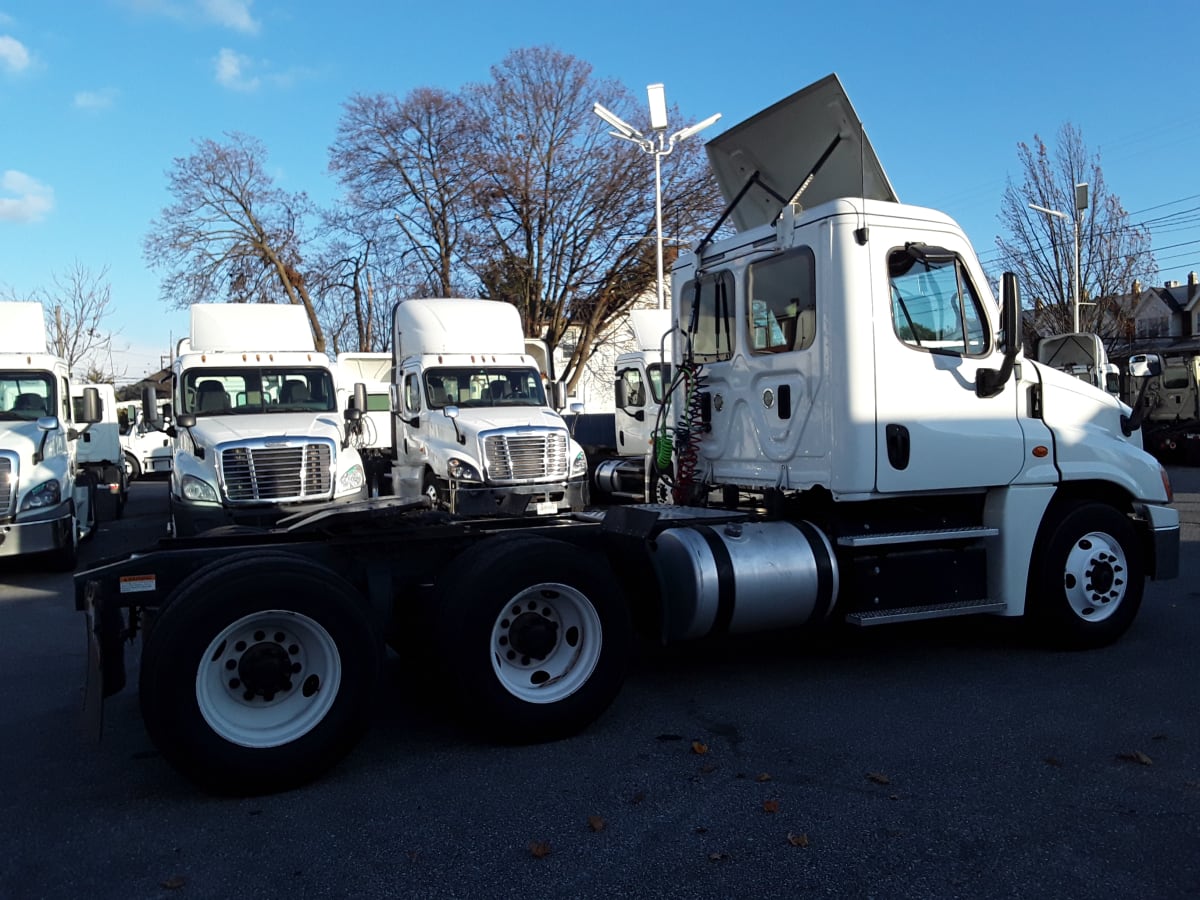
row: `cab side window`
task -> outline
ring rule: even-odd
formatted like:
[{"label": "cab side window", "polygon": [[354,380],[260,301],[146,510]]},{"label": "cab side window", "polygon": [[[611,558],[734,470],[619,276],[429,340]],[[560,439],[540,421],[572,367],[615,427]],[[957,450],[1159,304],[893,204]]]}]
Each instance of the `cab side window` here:
[{"label": "cab side window", "polygon": [[749,312],[750,316],[749,329],[751,350],[755,353],[776,353],[808,349],[815,337],[816,313],[814,255],[809,248],[752,264],[748,271]]},{"label": "cab side window", "polygon": [[409,373],[404,376],[404,402],[406,410],[411,413],[416,413],[421,411],[421,404],[420,385],[418,375]]},{"label": "cab side window", "polygon": [[990,349],[990,337],[979,296],[961,260],[954,254],[941,248],[910,245],[890,252],[888,259],[889,284],[894,332],[900,340],[911,347],[933,353],[972,357],[985,355]]}]

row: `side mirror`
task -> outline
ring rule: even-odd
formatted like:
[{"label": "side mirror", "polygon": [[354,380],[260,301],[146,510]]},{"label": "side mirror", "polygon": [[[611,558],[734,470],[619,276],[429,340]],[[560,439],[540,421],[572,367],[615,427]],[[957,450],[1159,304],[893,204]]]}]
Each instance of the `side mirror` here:
[{"label": "side mirror", "polygon": [[94,424],[99,422],[103,419],[101,408],[101,403],[98,390],[94,387],[87,387],[83,389],[82,406],[82,414],[81,419],[83,424]]},{"label": "side mirror", "polygon": [[1155,354],[1138,354],[1129,358],[1129,374],[1134,377],[1147,378],[1160,376],[1162,372],[1161,358]]},{"label": "side mirror", "polygon": [[353,400],[355,408],[365,414],[368,408],[368,398],[367,389],[365,383],[359,382],[354,384],[353,395]]},{"label": "side mirror", "polygon": [[981,398],[996,396],[1003,391],[1005,385],[1011,376],[1015,360],[1021,349],[1020,318],[1021,305],[1019,287],[1016,275],[1011,272],[1004,272],[1002,279],[1001,326],[1004,332],[1003,351],[1003,361],[1000,369],[980,369],[976,375],[976,395]]},{"label": "side mirror", "polygon": [[152,429],[157,430],[161,424],[159,418],[157,400],[157,395],[153,387],[147,386],[142,388],[142,421]]},{"label": "side mirror", "polygon": [[551,389],[552,405],[557,410],[561,410],[566,406],[567,390],[566,384],[560,381],[552,382]]},{"label": "side mirror", "polygon": [[615,404],[616,408],[622,410],[629,406],[627,386],[623,378],[618,377],[615,387]]},{"label": "side mirror", "polygon": [[56,416],[41,416],[36,421],[38,430],[44,432],[50,432],[58,429],[59,423]]},{"label": "side mirror", "polygon": [[179,415],[175,418],[175,422],[178,427],[187,428],[191,428],[195,426],[196,422],[195,414],[185,413]]}]

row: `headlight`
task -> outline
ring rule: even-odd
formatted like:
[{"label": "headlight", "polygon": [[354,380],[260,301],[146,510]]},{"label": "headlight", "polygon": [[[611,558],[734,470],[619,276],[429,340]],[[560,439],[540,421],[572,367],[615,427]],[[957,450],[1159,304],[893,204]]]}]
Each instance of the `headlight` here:
[{"label": "headlight", "polygon": [[339,480],[339,484],[342,491],[358,490],[365,482],[365,477],[363,469],[360,465],[355,464],[343,474]]},{"label": "headlight", "polygon": [[61,491],[59,482],[55,480],[50,480],[39,485],[31,490],[26,496],[21,505],[21,511],[46,508],[54,506],[61,502]]},{"label": "headlight", "polygon": [[465,481],[482,482],[483,479],[475,467],[464,461],[453,457],[447,464],[448,468],[449,477],[456,480]]},{"label": "headlight", "polygon": [[195,476],[189,475],[184,475],[181,486],[184,498],[190,501],[218,503],[219,499],[216,490],[207,482]]},{"label": "headlight", "polygon": [[570,467],[570,476],[586,474],[587,468],[586,454],[581,449],[576,455]]}]

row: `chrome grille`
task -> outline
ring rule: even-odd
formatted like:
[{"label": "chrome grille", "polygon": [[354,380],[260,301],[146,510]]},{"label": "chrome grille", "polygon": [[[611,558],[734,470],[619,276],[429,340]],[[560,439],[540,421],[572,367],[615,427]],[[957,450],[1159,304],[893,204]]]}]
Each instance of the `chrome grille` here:
[{"label": "chrome grille", "polygon": [[303,445],[278,447],[238,446],[224,449],[221,454],[222,476],[227,497],[231,502],[278,501],[295,501],[328,498],[332,491],[332,446],[322,443],[311,443]]},{"label": "chrome grille", "polygon": [[520,483],[543,480],[565,478],[568,470],[567,447],[567,437],[563,432],[492,434],[484,438],[484,449],[489,479],[496,483]]},{"label": "chrome grille", "polygon": [[11,514],[16,492],[17,468],[16,460],[8,455],[0,455],[0,516],[6,516]]}]

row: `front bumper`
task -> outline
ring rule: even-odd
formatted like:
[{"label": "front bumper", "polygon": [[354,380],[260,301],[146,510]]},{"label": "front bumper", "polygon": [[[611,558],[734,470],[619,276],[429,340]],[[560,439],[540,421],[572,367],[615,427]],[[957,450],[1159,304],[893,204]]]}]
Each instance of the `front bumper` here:
[{"label": "front bumper", "polygon": [[48,513],[39,513],[36,521],[11,522],[0,524],[0,558],[54,551],[70,546],[74,540],[72,529],[76,526],[69,504],[63,504]]},{"label": "front bumper", "polygon": [[472,516],[508,515],[519,516],[529,514],[547,515],[584,509],[588,502],[586,477],[561,482],[506,486],[480,485],[451,481],[450,510],[456,514]]},{"label": "front bumper", "polygon": [[1180,528],[1178,511],[1171,507],[1145,504],[1137,509],[1138,516],[1146,522],[1152,557],[1149,574],[1156,580],[1168,580],[1178,577],[1180,561]]},{"label": "front bumper", "polygon": [[305,503],[269,504],[229,507],[205,503],[195,503],[172,496],[170,509],[176,537],[189,537],[217,527],[236,525],[267,528],[273,526],[282,518],[317,509],[330,503],[345,503],[368,499],[367,484],[353,493],[342,495],[332,501],[320,500]]}]

